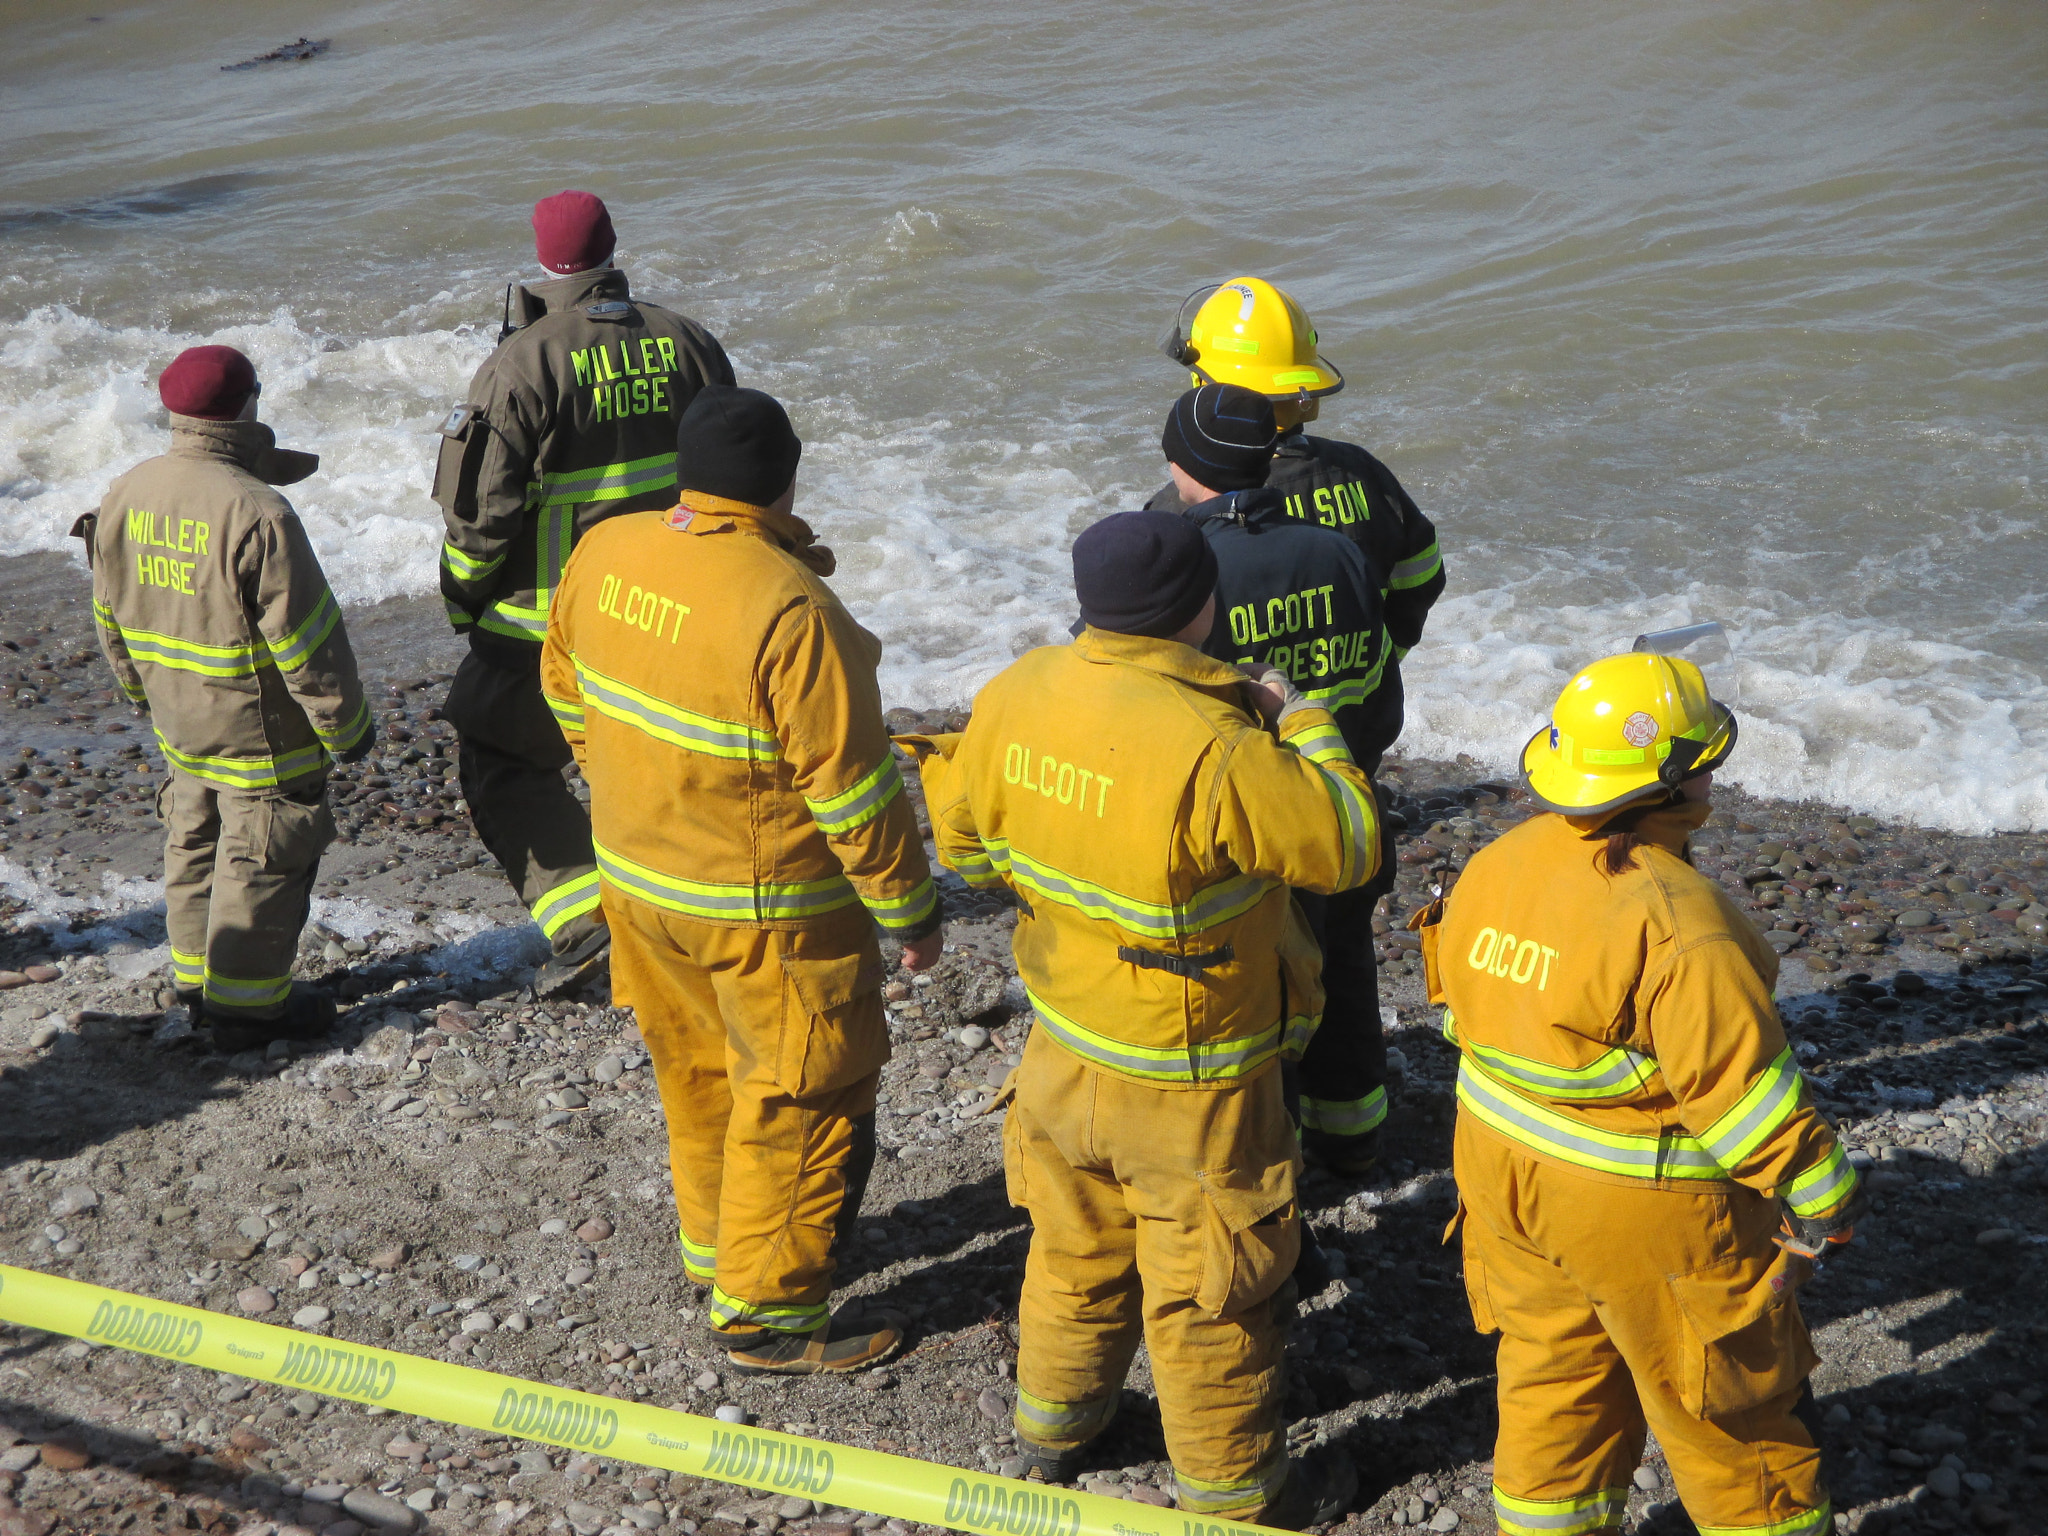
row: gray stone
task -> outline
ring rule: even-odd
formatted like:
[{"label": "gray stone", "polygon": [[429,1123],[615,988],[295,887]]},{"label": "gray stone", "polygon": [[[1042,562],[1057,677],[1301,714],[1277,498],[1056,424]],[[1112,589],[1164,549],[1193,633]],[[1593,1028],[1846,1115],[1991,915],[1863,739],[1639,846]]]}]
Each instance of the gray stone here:
[{"label": "gray stone", "polygon": [[568,1222],[561,1218],[552,1218],[542,1223],[539,1230],[542,1236],[557,1236],[566,1235],[570,1230]]},{"label": "gray stone", "polygon": [[326,1307],[318,1305],[308,1305],[295,1311],[292,1318],[294,1325],[301,1327],[313,1327],[326,1322],[331,1318],[331,1311]]},{"label": "gray stone", "polygon": [[988,1030],[980,1026],[970,1025],[960,1029],[957,1037],[960,1044],[968,1049],[977,1050],[986,1045],[990,1038]]},{"label": "gray stone", "polygon": [[591,1069],[592,1078],[601,1083],[614,1083],[624,1074],[624,1065],[620,1058],[615,1056],[606,1056],[597,1061]]},{"label": "gray stone", "polygon": [[100,1196],[90,1187],[82,1185],[71,1185],[63,1188],[61,1195],[50,1205],[51,1215],[63,1218],[94,1210],[100,1205]]},{"label": "gray stone", "polygon": [[1633,1472],[1633,1482],[1636,1487],[1646,1492],[1656,1492],[1660,1486],[1660,1479],[1654,1471],[1647,1466],[1640,1466]]},{"label": "gray stone", "polygon": [[1446,1508],[1439,1510],[1428,1522],[1428,1529],[1439,1532],[1447,1532],[1457,1529],[1460,1524],[1460,1517],[1456,1511]]},{"label": "gray stone", "polygon": [[720,1379],[713,1371],[705,1370],[697,1375],[694,1379],[693,1384],[697,1389],[707,1391],[714,1390],[720,1385]]},{"label": "gray stone", "polygon": [[236,1224],[235,1229],[237,1233],[251,1241],[262,1242],[268,1237],[270,1230],[268,1224],[263,1218],[251,1215],[240,1219]]},{"label": "gray stone", "polygon": [[516,1454],[513,1459],[522,1473],[547,1473],[553,1468],[548,1453],[538,1450],[528,1450]]},{"label": "gray stone", "polygon": [[557,1096],[558,1103],[564,1110],[572,1110],[588,1106],[588,1098],[578,1089],[572,1086],[561,1089]]},{"label": "gray stone", "polygon": [[809,1499],[791,1496],[782,1499],[775,1504],[774,1511],[778,1516],[786,1520],[794,1520],[808,1517],[815,1507]]},{"label": "gray stone", "polygon": [[725,1404],[717,1407],[714,1411],[714,1417],[721,1422],[737,1424],[747,1423],[747,1414],[745,1409],[737,1405]]},{"label": "gray stone", "polygon": [[403,1503],[370,1489],[358,1488],[350,1491],[342,1500],[342,1509],[371,1526],[399,1532],[411,1532],[419,1522],[416,1512]]},{"label": "gray stone", "polygon": [[1961,1489],[1960,1477],[1955,1468],[1945,1465],[1938,1465],[1929,1471],[1926,1480],[1927,1489],[1939,1498],[1952,1501],[1960,1499]]},{"label": "gray stone", "polygon": [[28,1044],[33,1049],[41,1049],[53,1043],[63,1033],[60,1025],[46,1023],[33,1030],[29,1037]]},{"label": "gray stone", "polygon": [[[1931,911],[1920,908],[1911,908],[1900,912],[1897,919],[1898,925],[1903,928],[1917,928],[1932,925],[1935,916]],[[1914,974],[1913,981],[1921,984],[1917,986],[1897,986],[1896,982],[1909,973],[1901,973],[1901,978],[1895,978],[1895,989],[1903,995],[1912,995],[1925,990],[1924,980]]]},{"label": "gray stone", "polygon": [[432,1488],[422,1488],[408,1495],[403,1502],[408,1508],[423,1514],[431,1511],[435,1505],[436,1491]]},{"label": "gray stone", "polygon": [[2015,1241],[2018,1235],[2015,1230],[2006,1228],[1992,1228],[1977,1233],[1975,1241],[1979,1247],[1993,1247],[2009,1245]]},{"label": "gray stone", "polygon": [[978,1395],[977,1408],[983,1417],[997,1423],[1007,1422],[1012,1417],[1009,1402],[993,1388],[986,1388]]},{"label": "gray stone", "polygon": [[461,1325],[461,1331],[466,1334],[485,1334],[494,1331],[498,1323],[493,1315],[484,1311],[477,1311],[464,1316]]}]

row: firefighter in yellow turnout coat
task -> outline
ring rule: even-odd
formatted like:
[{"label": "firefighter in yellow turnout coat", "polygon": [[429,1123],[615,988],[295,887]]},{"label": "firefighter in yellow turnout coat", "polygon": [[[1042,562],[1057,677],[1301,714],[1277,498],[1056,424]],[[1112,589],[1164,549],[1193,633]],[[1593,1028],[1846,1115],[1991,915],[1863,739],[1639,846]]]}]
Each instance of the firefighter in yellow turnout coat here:
[{"label": "firefighter in yellow turnout coat", "polygon": [[1495,1499],[1503,1532],[1553,1536],[1618,1528],[1647,1427],[1655,1429],[1683,1503],[1704,1536],[1816,1536],[1832,1527],[1804,1383],[1816,1360],[1795,1299],[1814,1255],[1850,1235],[1859,1184],[1832,1130],[1808,1103],[1772,999],[1778,958],[1716,885],[1689,866],[1686,838],[1707,818],[1711,771],[1733,746],[1734,722],[1690,661],[1636,653],[1597,662],[1573,679],[1523,757],[1529,786],[1547,810],[1475,856],[1445,904],[1421,915],[1432,992],[1461,1055],[1456,1153],[1467,1289],[1476,1326],[1501,1333]]},{"label": "firefighter in yellow turnout coat", "polygon": [[1294,1189],[1299,1158],[1276,1070],[1282,1054],[1298,1055],[1321,1010],[1313,947],[1287,889],[1351,889],[1376,871],[1380,851],[1370,792],[1328,712],[1299,698],[1276,671],[1262,698],[1278,717],[1277,737],[1262,727],[1245,674],[1194,649],[1213,618],[1216,559],[1192,523],[1161,511],[1107,518],[1077,539],[1073,559],[1085,628],[1074,645],[1032,650],[980,691],[968,730],[923,763],[939,857],[975,884],[1008,883],[1025,907],[1013,942],[1036,1015],[1004,1135],[1010,1199],[1029,1210],[1034,1230],[1022,1295],[1016,1431],[1031,1475],[1063,1482],[1110,1419],[1141,1335],[1148,1346],[1182,1509],[1208,1516],[1297,1524],[1330,1518],[1350,1492],[1349,1466],[1303,1462],[1291,1482],[1283,1443],[1281,1355],[1300,1235]]},{"label": "firefighter in yellow turnout coat", "polygon": [[824,585],[832,559],[790,511],[799,444],[779,404],[759,392],[712,385],[699,394],[680,425],[681,505],[607,520],[580,541],[555,602],[543,659],[543,691],[592,787],[593,844],[613,939],[614,979],[633,1004],[654,1065],[668,1126],[685,1268],[711,1289],[710,1315],[719,1341],[742,1371],[851,1370],[885,1357],[902,1338],[895,1321],[827,1317],[837,1232],[855,1215],[874,1154],[873,1119],[879,1070],[889,1055],[875,925],[904,941],[906,964],[928,965],[940,951],[937,893],[884,727],[874,668],[881,650]]}]

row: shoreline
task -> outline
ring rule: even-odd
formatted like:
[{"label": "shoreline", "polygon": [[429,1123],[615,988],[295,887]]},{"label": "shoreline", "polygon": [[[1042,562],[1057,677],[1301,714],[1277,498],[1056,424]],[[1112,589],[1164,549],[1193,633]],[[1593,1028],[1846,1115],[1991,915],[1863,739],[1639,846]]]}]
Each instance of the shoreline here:
[{"label": "shoreline", "polygon": [[[876,1172],[839,1276],[841,1293],[910,1315],[911,1347],[881,1372],[842,1379],[734,1378],[698,1327],[702,1298],[680,1276],[661,1116],[632,1016],[597,993],[541,1007],[528,990],[536,932],[469,832],[437,706],[461,646],[417,600],[348,613],[385,745],[333,783],[343,837],[324,862],[299,971],[332,978],[351,1009],[330,1043],[220,1059],[165,1030],[154,761],[144,725],[112,694],[77,571],[56,555],[0,593],[0,697],[9,738],[0,812],[0,1260],[516,1374],[772,1424],[966,1467],[1000,1469],[1009,1457],[1017,1282],[1029,1229],[1005,1200],[997,1113],[982,1113],[1031,1028],[1008,952],[1009,904],[947,879],[949,951],[929,978],[893,975]],[[1923,1511],[2001,1531],[2048,1502],[2048,1447],[2035,1421],[2048,1338],[2034,1301],[2048,1277],[2048,964],[2028,919],[2048,930],[2048,835],[1961,836],[1719,790],[1698,863],[1774,931],[1785,955],[1777,996],[1812,1092],[1869,1173],[1883,1207],[1802,1298],[1825,1363],[1816,1377],[1847,1530],[1918,1531]],[[82,1533],[125,1511],[268,1536],[337,1530],[334,1487],[403,1499],[437,1529],[535,1536],[545,1530],[851,1536],[856,1516],[259,1387],[249,1390],[161,1363],[0,1329],[0,1354],[24,1372],[0,1393],[0,1443],[78,1440],[89,1467],[1,1456],[0,1496]],[[1290,1445],[1337,1444],[1358,1458],[1364,1485],[1349,1533],[1490,1520],[1491,1343],[1471,1333],[1454,1253],[1444,1250],[1456,1054],[1439,1036],[1403,923],[1446,858],[1454,865],[1527,812],[1476,764],[1392,759],[1383,779],[1410,826],[1391,843],[1400,871],[1380,948],[1397,1090],[1381,1173],[1363,1184],[1307,1173],[1301,1203],[1339,1271],[1303,1308],[1290,1349]],[[1143,1355],[1091,1476],[1139,1503],[1161,1504],[1170,1480]],[[1678,1530],[1668,1468],[1653,1454],[1630,1497],[1641,1530]],[[896,730],[951,725],[958,713],[893,710]]]}]

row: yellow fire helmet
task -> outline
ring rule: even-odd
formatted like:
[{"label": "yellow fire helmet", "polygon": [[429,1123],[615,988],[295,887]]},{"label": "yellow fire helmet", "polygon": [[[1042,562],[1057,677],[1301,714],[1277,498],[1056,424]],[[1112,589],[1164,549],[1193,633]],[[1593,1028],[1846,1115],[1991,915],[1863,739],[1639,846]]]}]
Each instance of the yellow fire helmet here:
[{"label": "yellow fire helmet", "polygon": [[1590,664],[1569,681],[1554,706],[1549,725],[1531,738],[1521,753],[1524,778],[1534,798],[1549,811],[1584,817],[1618,809],[1635,800],[1666,795],[1684,780],[1719,767],[1731,753],[1738,732],[1732,711],[1709,695],[1701,669],[1691,661],[1650,651],[1610,656]]},{"label": "yellow fire helmet", "polygon": [[[1279,400],[1307,400],[1337,393],[1345,387],[1341,373],[1317,353],[1317,334],[1308,315],[1287,292],[1262,279],[1242,275],[1211,289],[1198,289],[1183,302],[1160,348],[1173,360],[1190,368],[1193,388],[1214,382],[1240,385]],[[1182,323],[1189,303],[1208,293],[1183,336]]]}]

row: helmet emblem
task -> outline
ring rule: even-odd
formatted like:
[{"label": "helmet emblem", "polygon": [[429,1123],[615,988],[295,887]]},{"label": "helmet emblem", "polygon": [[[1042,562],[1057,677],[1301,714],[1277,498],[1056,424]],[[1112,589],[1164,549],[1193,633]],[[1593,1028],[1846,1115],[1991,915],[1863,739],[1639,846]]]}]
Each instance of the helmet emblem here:
[{"label": "helmet emblem", "polygon": [[1549,729],[1549,746],[1552,751],[1558,750],[1560,743],[1560,732],[1558,727],[1554,722]]},{"label": "helmet emblem", "polygon": [[1633,713],[1622,723],[1622,735],[1630,745],[1640,748],[1649,746],[1659,735],[1659,724],[1648,712],[1638,711]]}]

